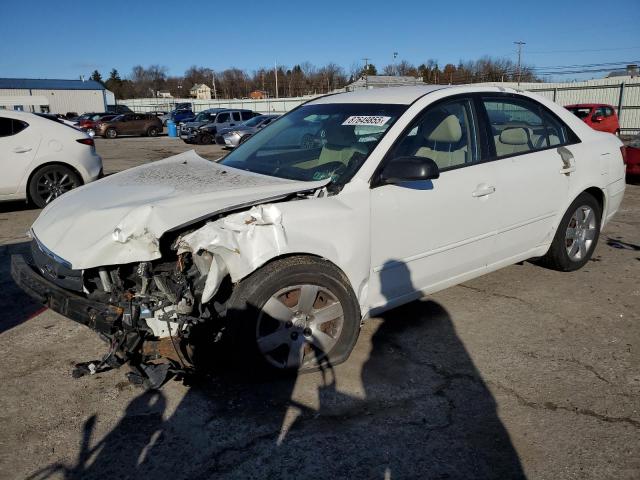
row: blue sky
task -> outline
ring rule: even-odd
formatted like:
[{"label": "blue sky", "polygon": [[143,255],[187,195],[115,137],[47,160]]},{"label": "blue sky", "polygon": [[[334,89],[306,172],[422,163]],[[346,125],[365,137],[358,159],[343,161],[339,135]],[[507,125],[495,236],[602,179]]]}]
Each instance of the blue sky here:
[{"label": "blue sky", "polygon": [[[136,64],[159,64],[167,66],[171,75],[179,75],[193,64],[220,70],[233,66],[250,70],[260,66],[272,66],[274,61],[289,66],[306,61],[319,65],[332,61],[348,69],[354,63],[368,56],[377,67],[393,62],[393,52],[399,52],[398,58],[418,64],[432,57],[441,65],[487,56],[516,58],[514,40],[524,40],[523,61],[537,67],[640,61],[640,1],[545,1],[530,2],[420,1],[326,1],[206,2],[112,0],[108,2],[33,0],[10,2],[2,0],[0,30],[0,77],[74,78],[98,69],[105,77],[114,66],[125,77]],[[570,77],[589,78],[604,75],[594,73]]]}]

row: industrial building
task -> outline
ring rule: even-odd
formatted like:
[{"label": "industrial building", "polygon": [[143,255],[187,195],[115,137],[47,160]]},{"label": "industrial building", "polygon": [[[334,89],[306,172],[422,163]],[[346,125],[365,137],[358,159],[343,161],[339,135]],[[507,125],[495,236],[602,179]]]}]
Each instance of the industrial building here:
[{"label": "industrial building", "polygon": [[65,114],[69,112],[81,113],[86,112],[102,112],[107,110],[107,105],[115,105],[115,99],[114,94],[97,81],[88,80],[32,79],[8,78],[0,78],[0,108],[28,111],[39,113],[56,113]]}]

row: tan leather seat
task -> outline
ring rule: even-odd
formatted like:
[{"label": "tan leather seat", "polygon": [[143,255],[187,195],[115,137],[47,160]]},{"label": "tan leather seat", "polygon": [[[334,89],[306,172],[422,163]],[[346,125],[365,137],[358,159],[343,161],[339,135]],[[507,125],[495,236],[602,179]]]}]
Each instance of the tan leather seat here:
[{"label": "tan leather seat", "polygon": [[467,146],[456,148],[462,138],[462,131],[459,120],[455,115],[447,115],[444,119],[440,120],[435,126],[435,128],[429,128],[428,124],[423,126],[422,133],[428,144],[421,147],[416,151],[415,155],[432,159],[437,164],[439,168],[444,168],[464,164],[467,157]]},{"label": "tan leather seat", "polygon": [[507,128],[498,135],[494,136],[496,152],[497,156],[511,155],[517,153],[525,152],[533,150],[532,137],[531,132],[528,128],[516,127],[511,128]]}]

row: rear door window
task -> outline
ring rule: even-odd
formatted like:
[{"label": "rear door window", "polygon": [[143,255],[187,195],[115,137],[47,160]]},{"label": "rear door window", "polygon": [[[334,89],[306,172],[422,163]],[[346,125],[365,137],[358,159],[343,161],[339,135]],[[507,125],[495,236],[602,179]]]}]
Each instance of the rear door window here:
[{"label": "rear door window", "polygon": [[489,120],[495,153],[497,158],[532,152],[569,143],[569,131],[566,125],[535,102],[531,100],[522,98],[489,98],[485,97],[483,103]]},{"label": "rear door window", "polygon": [[240,112],[235,111],[237,112],[232,112],[232,116],[234,121],[240,121],[241,117],[240,116]]}]

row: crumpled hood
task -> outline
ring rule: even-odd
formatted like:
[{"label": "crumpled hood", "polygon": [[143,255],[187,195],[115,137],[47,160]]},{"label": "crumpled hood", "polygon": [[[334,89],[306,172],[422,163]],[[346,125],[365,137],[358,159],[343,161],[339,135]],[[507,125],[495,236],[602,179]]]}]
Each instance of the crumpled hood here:
[{"label": "crumpled hood", "polygon": [[201,158],[193,150],[163,160],[136,167],[110,176],[67,193],[47,206],[32,226],[32,231],[40,242],[50,250],[70,263],[74,269],[82,269],[156,259],[160,257],[159,239],[165,232],[216,213],[297,192],[321,187],[330,181],[302,182],[261,175],[224,166]]}]

